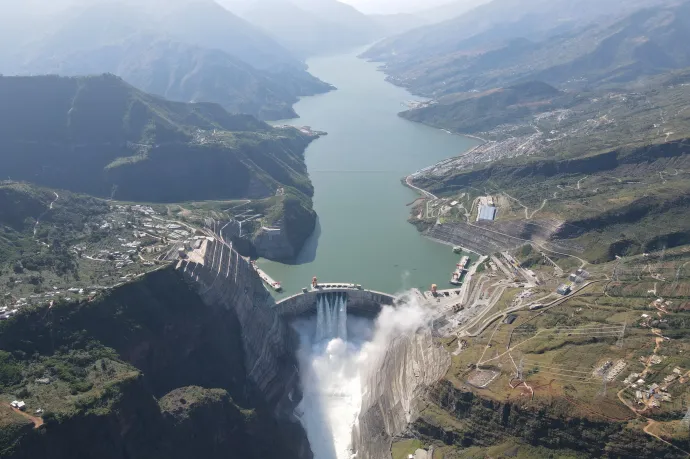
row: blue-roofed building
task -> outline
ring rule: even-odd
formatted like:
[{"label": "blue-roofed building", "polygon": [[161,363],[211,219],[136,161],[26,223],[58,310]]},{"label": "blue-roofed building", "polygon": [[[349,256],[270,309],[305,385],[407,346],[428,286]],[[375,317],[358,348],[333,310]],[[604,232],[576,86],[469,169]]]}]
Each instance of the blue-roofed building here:
[{"label": "blue-roofed building", "polygon": [[478,214],[477,221],[484,220],[492,221],[495,219],[497,208],[493,206],[485,205],[480,205]]}]

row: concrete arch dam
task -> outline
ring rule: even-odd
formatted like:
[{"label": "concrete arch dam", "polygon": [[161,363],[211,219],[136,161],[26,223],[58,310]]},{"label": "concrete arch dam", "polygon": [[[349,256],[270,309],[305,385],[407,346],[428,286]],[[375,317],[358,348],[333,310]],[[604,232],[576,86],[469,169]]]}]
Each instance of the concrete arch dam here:
[{"label": "concrete arch dam", "polygon": [[274,310],[279,316],[289,320],[300,316],[317,315],[318,309],[325,305],[346,304],[346,313],[372,318],[376,318],[384,305],[395,305],[396,297],[385,293],[363,289],[351,284],[321,284],[319,288],[291,296],[276,303]]},{"label": "concrete arch dam", "polygon": [[[303,383],[298,361],[299,337],[289,324],[293,318],[313,314],[316,318],[315,337],[348,339],[347,315],[378,316],[384,305],[399,305],[405,300],[385,293],[362,289],[353,284],[320,284],[320,288],[290,297],[276,303],[252,265],[221,239],[210,238],[183,259],[176,259],[176,268],[209,307],[233,310],[242,330],[241,336],[244,352],[244,366],[248,379],[252,380],[280,422],[295,422],[295,410],[303,398]],[[347,426],[346,440],[351,439],[360,459],[390,459],[392,438],[400,434],[417,416],[415,400],[422,390],[439,380],[450,366],[450,355],[434,344],[429,328],[414,332],[406,332],[392,339],[380,361],[374,362],[362,385],[370,389],[362,400],[355,430]],[[309,452],[302,457],[311,457]]]}]

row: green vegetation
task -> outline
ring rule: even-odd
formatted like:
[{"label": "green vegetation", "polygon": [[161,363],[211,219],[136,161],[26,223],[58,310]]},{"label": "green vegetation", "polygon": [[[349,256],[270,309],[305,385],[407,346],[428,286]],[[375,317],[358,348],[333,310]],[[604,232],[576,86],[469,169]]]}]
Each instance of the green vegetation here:
[{"label": "green vegetation", "polygon": [[[313,188],[304,163],[304,149],[315,137],[290,127],[274,128],[248,115],[231,115],[217,105],[175,103],[142,93],[112,75],[82,78],[38,77],[0,77],[0,94],[6,102],[0,109],[0,119],[6,120],[0,127],[3,170],[13,178],[24,179],[43,186],[127,201],[163,202],[218,201],[249,198],[267,211],[265,225],[283,223],[292,252],[297,253],[313,230],[316,217],[312,207]],[[76,272],[75,262],[67,262],[66,241],[79,232],[96,242],[103,235],[97,230],[83,231],[85,218],[108,211],[107,203],[88,198],[76,198],[63,191],[64,199],[56,203],[56,212],[47,212],[47,207],[55,198],[52,192],[40,191],[41,199],[32,204],[17,202],[21,210],[14,210],[13,196],[0,196],[10,208],[0,211],[0,222],[10,221],[9,228],[1,225],[0,253],[24,263],[17,270],[39,271],[56,264],[44,258],[48,250],[64,261],[54,269],[60,275]],[[48,224],[39,226],[33,242],[26,236],[31,226],[43,213]],[[249,236],[259,228],[247,228]],[[42,210],[35,209],[39,205],[47,206]]]},{"label": "green vegetation", "polygon": [[555,88],[545,83],[539,82],[529,82],[487,91],[483,93],[469,93],[446,98],[437,103],[413,110],[404,111],[400,115],[407,119],[462,133],[472,133],[491,130],[502,124],[519,119],[528,117],[532,114],[542,112],[546,108],[551,108],[555,105],[553,99],[562,100],[561,104],[566,105],[565,99],[573,97],[562,94]]},{"label": "green vegetation", "polygon": [[[458,158],[458,165],[416,179],[416,184],[433,192],[451,197],[461,195],[467,209],[475,197],[490,194],[498,200],[498,220],[503,232],[511,233],[510,224],[532,223],[534,237],[551,239],[560,249],[596,263],[612,260],[616,255],[628,256],[686,244],[690,241],[687,214],[687,145],[690,96],[681,82],[689,78],[685,71],[648,79],[642,92],[598,90],[576,97],[565,95],[548,107],[538,109],[543,113],[517,117],[511,124],[479,134],[492,140],[477,150],[477,160]],[[511,136],[528,123],[532,132],[516,139]],[[489,163],[482,161],[483,155],[499,151],[505,152]],[[514,149],[522,144],[530,153],[514,156]],[[538,255],[525,258],[525,267],[538,263]],[[458,102],[459,106],[473,112],[475,105]],[[497,120],[486,119],[484,123],[498,123],[502,114],[497,112]],[[464,214],[449,217],[464,222]],[[659,113],[669,113],[660,124]],[[451,115],[450,120],[464,121]],[[525,240],[524,233],[514,234]],[[659,111],[649,109],[650,105],[657,107]]]},{"label": "green vegetation", "polygon": [[[557,305],[515,312],[517,319],[511,324],[497,322],[475,337],[465,336],[461,352],[453,354],[451,367],[444,381],[434,388],[411,432],[426,445],[434,445],[435,453],[444,458],[487,457],[595,457],[626,458],[685,457],[690,445],[688,429],[679,430],[679,421],[687,410],[690,335],[685,325],[690,319],[687,309],[689,273],[685,268],[690,256],[689,247],[684,246],[587,266],[590,279],[602,279]],[[668,396],[655,407],[645,410],[636,394],[646,390],[657,383]],[[551,266],[541,269],[537,267],[543,291],[532,295],[531,301],[554,289],[563,280],[554,275]],[[498,372],[496,379],[484,389],[468,385],[478,374],[477,367]],[[605,391],[600,375],[595,372],[606,362],[626,364],[608,380]],[[513,251],[513,256],[523,262],[532,259],[536,253],[535,246],[525,245]],[[682,450],[676,449],[643,432],[644,427]],[[517,365],[522,367],[522,379],[517,378]],[[659,360],[649,364],[651,355],[656,355]],[[658,306],[657,298],[662,296],[662,307]],[[553,255],[559,265],[564,260]]]},{"label": "green vegetation", "polygon": [[[299,439],[289,423],[278,425],[253,384],[246,379],[239,324],[232,310],[208,307],[174,270],[165,268],[89,301],[59,302],[53,306],[28,307],[11,319],[0,322],[0,447],[4,459],[51,454],[55,457],[92,457],[121,458],[124,450],[129,458],[189,458],[194,450],[205,457],[222,458],[229,450],[248,458],[296,457]],[[32,429],[26,418],[12,413],[6,404],[17,399],[26,401],[26,415],[40,416],[41,427]],[[133,431],[122,431],[121,425],[131,426]]]},{"label": "green vegetation", "polygon": [[[444,23],[425,27],[382,41],[366,52],[365,57],[385,61],[390,80],[434,99],[400,114],[406,118],[462,134],[471,134],[486,140],[486,144],[451,162],[442,163],[415,178],[415,184],[435,194],[461,201],[465,198],[469,216],[451,212],[443,216],[444,223],[474,221],[475,209],[468,206],[477,196],[492,194],[499,202],[498,220],[494,230],[522,239],[552,243],[555,251],[570,253],[594,263],[690,243],[687,213],[687,147],[690,98],[687,89],[690,80],[688,55],[681,46],[690,36],[690,2],[651,7],[649,2],[586,2],[574,10],[562,0],[546,3],[538,1],[513,2],[497,0]],[[538,265],[538,257],[525,257],[525,267]],[[560,21],[567,9],[568,22]],[[422,229],[430,223],[415,222]]]},{"label": "green vegetation", "polygon": [[499,445],[488,447],[479,447],[475,446],[458,451],[449,451],[444,453],[440,458],[445,459],[484,459],[488,457],[509,457],[519,459],[548,458],[553,459],[581,459],[589,457],[585,454],[573,451],[559,450],[555,452],[550,449],[542,447],[536,447],[517,441],[509,441]]},{"label": "green vegetation", "polygon": [[391,454],[393,459],[407,459],[410,454],[414,454],[416,450],[423,447],[422,441],[412,439],[410,440],[405,440],[395,441],[392,445]]},{"label": "green vegetation", "polygon": [[95,217],[101,216],[108,212],[109,207],[105,202],[95,198],[63,192],[57,201],[55,193],[25,184],[11,182],[0,185],[0,255],[0,276],[4,275],[21,279],[25,278],[29,283],[36,285],[43,283],[43,274],[47,272],[60,276],[77,276],[77,256],[71,249],[75,242],[86,237],[98,237],[87,225],[87,221]]},{"label": "green vegetation", "polygon": [[29,180],[45,186],[128,200],[172,202],[205,199],[224,199],[272,195],[279,186],[290,186],[310,197],[312,190],[303,161],[303,150],[313,138],[293,129],[275,129],[247,115],[231,115],[214,104],[187,104],[171,102],[140,92],[112,75],[82,78],[38,77],[0,77],[0,90],[4,103],[0,109],[3,171],[12,178]]}]

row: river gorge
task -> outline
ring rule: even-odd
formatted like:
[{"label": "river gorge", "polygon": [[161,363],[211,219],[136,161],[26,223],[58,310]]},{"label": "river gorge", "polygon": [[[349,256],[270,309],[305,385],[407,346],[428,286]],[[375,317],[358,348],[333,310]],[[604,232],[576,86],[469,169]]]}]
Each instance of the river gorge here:
[{"label": "river gorge", "polygon": [[[404,120],[396,115],[415,97],[406,91],[387,82],[375,64],[359,59],[356,52],[312,59],[308,63],[310,72],[338,88],[330,93],[302,99],[295,108],[300,117],[287,123],[329,133],[310,145],[306,152],[306,164],[315,189],[314,206],[319,218],[317,229],[292,265],[260,260],[261,267],[283,284],[285,295],[297,292],[315,276],[324,281],[359,283],[369,289],[390,293],[416,288],[428,288],[431,283],[445,284],[458,257],[448,247],[425,238],[407,221],[410,204],[419,194],[401,184],[402,177],[440,160],[460,154],[475,145],[477,141]],[[333,299],[330,304],[319,304],[315,316],[292,322],[300,337],[298,360],[304,398],[296,410],[308,436],[315,459],[377,458],[390,455],[389,434],[399,433],[410,419],[410,405],[419,386],[442,377],[449,360],[442,351],[434,352],[428,332],[416,333],[426,322],[425,310],[416,305],[406,304],[397,308],[385,307],[376,321],[346,315],[343,299]],[[415,355],[424,355],[429,359],[420,365]],[[418,352],[419,346],[428,347],[429,353]],[[383,360],[386,356],[394,362],[387,367]],[[380,409],[387,415],[381,420]]]},{"label": "river gorge", "polygon": [[286,294],[296,293],[309,284],[313,275],[326,282],[355,282],[373,290],[392,293],[411,288],[428,288],[431,283],[446,284],[457,258],[448,247],[424,238],[407,221],[410,209],[407,205],[418,197],[418,193],[401,185],[401,179],[411,173],[444,159],[461,154],[477,144],[476,140],[454,135],[400,118],[396,114],[405,109],[404,103],[417,98],[405,90],[388,83],[375,64],[357,58],[357,52],[316,58],[308,60],[309,71],[338,89],[322,95],[304,98],[294,106],[300,117],[286,123],[327,132],[325,136],[312,143],[306,150],[306,164],[315,189],[314,206],[319,218],[316,230],[292,265],[264,260],[259,261],[260,266],[283,285]]}]

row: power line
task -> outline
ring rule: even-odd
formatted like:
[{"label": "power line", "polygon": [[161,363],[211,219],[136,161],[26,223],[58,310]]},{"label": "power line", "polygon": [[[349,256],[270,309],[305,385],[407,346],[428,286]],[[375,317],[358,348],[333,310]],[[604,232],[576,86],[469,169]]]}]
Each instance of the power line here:
[{"label": "power line", "polygon": [[599,397],[605,398],[607,394],[607,381],[608,381],[605,373],[601,375],[602,381],[602,386],[600,392],[596,395]]},{"label": "power line", "polygon": [[685,415],[681,421],[681,424],[687,429],[689,429],[690,427],[690,407],[688,407],[688,410],[687,410]]}]

